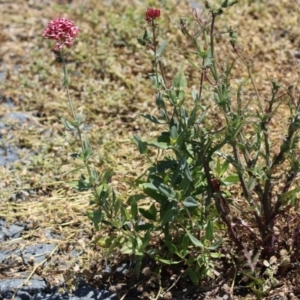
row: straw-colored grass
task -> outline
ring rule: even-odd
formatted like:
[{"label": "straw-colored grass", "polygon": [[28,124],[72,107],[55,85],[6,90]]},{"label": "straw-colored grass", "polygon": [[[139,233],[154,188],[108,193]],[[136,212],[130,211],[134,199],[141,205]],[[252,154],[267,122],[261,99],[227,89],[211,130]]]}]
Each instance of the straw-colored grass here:
[{"label": "straw-colored grass", "polygon": [[[67,97],[62,84],[62,66],[56,60],[52,51],[53,41],[43,40],[40,34],[50,19],[59,16],[71,18],[81,31],[72,48],[68,50],[68,67],[71,80],[71,95],[78,110],[83,109],[87,117],[88,133],[94,152],[94,163],[100,171],[111,168],[116,172],[112,184],[124,202],[133,191],[130,185],[147,167],[147,161],[139,155],[132,140],[133,133],[145,138],[157,130],[138,114],[155,111],[155,95],[146,74],[151,70],[150,54],[138,44],[136,38],[144,33],[144,12],[148,4],[162,8],[162,16],[159,21],[161,40],[170,37],[170,41],[166,49],[167,76],[170,80],[183,60],[190,87],[199,83],[199,75],[186,59],[194,59],[191,47],[177,27],[180,17],[186,17],[192,28],[191,7],[188,1],[150,1],[146,2],[134,0],[118,1],[77,0],[71,1],[1,1],[0,38],[0,72],[7,71],[6,79],[0,83],[0,96],[12,99],[15,106],[0,105],[0,116],[12,111],[24,111],[33,115],[39,127],[16,126],[13,132],[3,131],[4,142],[22,146],[20,161],[0,168],[0,216],[12,224],[17,220],[28,224],[28,230],[23,237],[27,243],[48,242],[57,242],[63,254],[67,257],[69,247],[83,248],[86,252],[80,259],[82,264],[78,268],[87,269],[93,260],[101,258],[101,252],[94,251],[91,242],[95,233],[85,214],[91,197],[90,193],[76,193],[65,183],[78,175],[69,172],[79,163],[71,158],[70,154],[78,149],[78,142],[70,133],[66,133],[60,121],[60,117],[68,117]],[[276,79],[286,86],[297,81],[299,68],[293,54],[300,46],[299,23],[299,6],[296,1],[243,0],[218,19],[217,51],[223,62],[234,56],[228,51],[227,40],[222,32],[231,25],[239,35],[238,46],[247,59],[252,58],[254,65],[253,72],[263,105],[270,99],[270,79]],[[284,109],[275,118],[272,124],[275,141],[283,138],[282,121],[287,114]],[[234,71],[234,78],[243,78],[247,76],[245,68],[239,64]],[[49,278],[62,273],[54,267],[40,271]],[[45,228],[59,234],[58,240],[46,240]],[[23,244],[23,240],[7,241],[2,247]],[[75,260],[67,267],[62,267],[63,271],[76,265]],[[53,254],[53,260],[60,259]]]}]

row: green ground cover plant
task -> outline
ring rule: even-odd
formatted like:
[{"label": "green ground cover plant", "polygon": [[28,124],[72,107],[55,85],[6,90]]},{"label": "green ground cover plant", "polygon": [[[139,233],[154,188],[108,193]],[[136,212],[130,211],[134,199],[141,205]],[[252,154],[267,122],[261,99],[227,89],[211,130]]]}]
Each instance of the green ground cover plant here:
[{"label": "green ground cover plant", "polygon": [[[299,99],[298,80],[283,79],[273,74],[267,77],[267,86],[261,87],[254,59],[247,52],[233,17],[224,24],[221,20],[242,4],[252,6],[254,16],[265,4],[255,1],[242,3],[237,1],[204,1],[201,9],[190,9],[183,15],[171,13],[175,6],[154,6],[140,9],[139,14],[129,8],[123,17],[125,25],[139,27],[130,37],[111,10],[94,12],[88,24],[96,29],[103,15],[109,18],[107,40],[113,33],[120,58],[129,49],[134,49],[129,56],[139,55],[135,66],[139,71],[135,78],[127,79],[118,69],[118,61],[107,61],[106,72],[100,84],[106,99],[99,110],[96,96],[97,88],[92,81],[86,85],[76,77],[76,69],[100,59],[108,50],[96,48],[95,58],[86,51],[87,28],[79,25],[85,17],[80,11],[73,12],[73,22],[66,18],[54,19],[43,36],[57,41],[54,51],[56,69],[63,69],[63,84],[59,94],[60,118],[67,132],[63,133],[59,123],[53,123],[53,128],[59,128],[59,136],[47,151],[53,155],[64,153],[61,170],[66,171],[62,179],[58,174],[52,185],[44,183],[58,200],[57,204],[40,204],[54,216],[53,224],[59,224],[61,231],[73,221],[67,219],[66,212],[79,223],[86,222],[88,234],[92,242],[87,257],[93,246],[95,264],[118,266],[124,260],[134,260],[134,274],[129,274],[127,278],[134,278],[134,287],[143,287],[140,294],[152,285],[152,298],[167,297],[169,291],[187,290],[186,286],[200,287],[217,286],[225,282],[229,284],[231,297],[237,293],[237,286],[259,298],[267,297],[299,262],[298,174],[299,170]],[[120,140],[105,142],[110,126],[105,128],[105,133],[85,129],[91,124],[99,125],[98,112],[108,108],[113,110],[106,114],[119,116],[130,123],[139,122],[139,130],[132,130],[125,148],[135,144],[137,148],[121,162],[109,153],[123,145]],[[118,98],[134,96],[135,80],[143,90],[140,104],[148,97],[146,106],[137,104],[132,115],[130,109],[121,114],[113,108]],[[42,81],[46,79],[53,66],[41,60],[30,67]],[[43,155],[35,157],[31,165],[34,171],[52,172],[51,165],[43,164]],[[85,258],[85,268],[77,274],[95,282],[89,260]],[[121,166],[128,160],[136,161],[125,168],[131,178],[122,181],[125,172]],[[119,83],[113,90],[106,80],[108,74]],[[21,82],[26,92],[32,83],[24,77]],[[79,206],[71,201],[65,201],[68,195],[80,200]],[[82,83],[82,103],[75,98]],[[107,119],[110,124],[120,124],[117,118]],[[118,292],[124,298],[130,287]],[[60,80],[56,73],[52,87]],[[67,105],[70,109],[70,117],[64,112]],[[73,273],[71,267],[66,274],[71,278]],[[29,137],[25,142],[35,148]],[[76,169],[69,167],[76,162]],[[65,145],[57,149],[60,142]],[[60,99],[67,99],[64,105]],[[69,208],[73,205],[75,213]]]}]

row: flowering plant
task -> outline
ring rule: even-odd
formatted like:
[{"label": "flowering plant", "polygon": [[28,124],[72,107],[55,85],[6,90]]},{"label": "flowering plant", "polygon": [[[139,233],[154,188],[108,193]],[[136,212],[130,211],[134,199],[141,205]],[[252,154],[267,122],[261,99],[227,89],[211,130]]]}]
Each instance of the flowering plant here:
[{"label": "flowering plant", "polygon": [[55,43],[54,50],[56,51],[60,51],[65,46],[69,47],[73,44],[73,40],[77,35],[79,31],[78,27],[74,25],[73,21],[69,20],[65,18],[58,18],[49,22],[48,26],[43,30],[42,36],[47,39],[51,39],[56,40],[56,45]]},{"label": "flowering plant", "polygon": [[152,22],[156,19],[160,17],[160,9],[156,9],[154,8],[148,7],[146,11],[145,17],[145,21],[146,19],[147,23],[151,23]]},{"label": "flowering plant", "polygon": [[[80,191],[90,189],[93,193],[93,209],[88,215],[98,232],[102,224],[112,229],[110,237],[99,237],[98,244],[111,249],[118,249],[124,254],[134,254],[136,271],[139,275],[144,262],[154,262],[152,272],[172,272],[173,267],[180,268],[182,276],[189,277],[195,285],[205,278],[217,275],[214,259],[226,257],[239,272],[254,282],[250,287],[262,296],[258,288],[262,286],[265,294],[274,286],[276,271],[282,276],[286,274],[289,265],[300,258],[300,245],[299,218],[288,213],[298,206],[297,194],[300,190],[297,183],[300,166],[297,148],[300,124],[299,115],[300,99],[298,91],[290,87],[286,92],[275,80],[271,81],[271,98],[264,106],[261,102],[251,71],[251,64],[243,58],[237,45],[237,37],[231,28],[227,29],[229,50],[236,56],[231,62],[219,65],[216,47],[216,22],[219,15],[238,1],[224,1],[217,7],[211,7],[208,0],[205,5],[208,13],[207,20],[194,9],[191,15],[198,29],[193,33],[185,19],[181,19],[178,25],[184,36],[190,41],[197,63],[192,65],[199,71],[199,85],[190,91],[183,65],[179,66],[177,74],[170,80],[165,69],[163,57],[169,41],[160,41],[158,34],[160,9],[148,7],[145,16],[147,28],[137,42],[152,52],[152,70],[148,76],[155,92],[156,114],[141,114],[145,118],[162,130],[156,137],[144,140],[137,136],[133,137],[140,153],[148,158],[150,165],[146,172],[135,181],[142,193],[130,196],[125,204],[116,196],[108,181],[114,172],[110,170],[100,175],[91,162],[93,152],[87,137],[83,135],[81,130],[84,120],[82,113],[77,113],[68,91],[69,81],[64,58],[64,82],[73,119],[69,120],[63,119],[66,130],[77,132],[82,150],[71,155],[82,160],[82,167],[87,171],[72,185]],[[63,55],[63,47],[71,45],[79,30],[70,20],[55,19],[42,34],[46,38],[56,40],[55,48]],[[277,152],[272,149],[270,122],[283,103],[282,99],[288,99],[290,117],[285,136]],[[245,67],[257,98],[246,99],[242,97],[245,80],[233,84],[231,74],[237,61]],[[283,232],[278,231],[278,220],[283,220],[286,225]],[[159,153],[155,159],[149,156],[150,148]],[[275,256],[283,258],[280,263],[273,264]],[[224,251],[228,245],[232,248],[232,252]],[[263,267],[273,265],[266,271]],[[255,112],[251,111],[250,106],[255,107]],[[287,260],[283,250],[289,254]],[[224,249],[220,248],[225,241]],[[216,115],[211,109],[212,104]],[[292,236],[289,232],[294,229]]]},{"label": "flowering plant", "polygon": [[96,229],[99,229],[102,222],[113,227],[119,228],[123,226],[124,211],[124,207],[122,203],[116,196],[113,190],[109,187],[108,182],[114,173],[109,169],[101,175],[92,163],[93,152],[88,137],[82,131],[85,121],[82,111],[78,113],[70,96],[69,88],[70,80],[68,75],[65,57],[64,46],[70,47],[80,30],[72,21],[65,18],[59,18],[51,21],[43,32],[43,37],[47,39],[52,39],[56,41],[54,48],[58,53],[62,62],[64,75],[63,84],[66,89],[68,101],[72,119],[62,119],[65,129],[68,131],[76,132],[79,139],[81,148],[80,151],[71,154],[72,157],[78,159],[82,162],[81,166],[77,167],[74,171],[85,169],[87,174],[81,174],[78,180],[68,183],[78,191],[92,190],[94,200],[90,200],[94,210],[88,211],[88,216],[93,223]]},{"label": "flowering plant", "polygon": [[[136,143],[141,154],[147,155],[149,147],[163,151],[164,155],[152,163],[143,179],[139,178],[139,183],[146,197],[152,199],[147,210],[143,207],[131,209],[147,220],[146,235],[150,232],[160,232],[165,251],[151,250],[159,261],[169,265],[183,262],[186,266],[185,274],[189,275],[193,282],[198,283],[205,275],[213,276],[214,270],[213,258],[222,256],[221,251],[215,252],[222,242],[224,235],[220,229],[224,226],[239,258],[248,268],[240,271],[251,280],[260,276],[259,257],[267,261],[274,261],[274,255],[280,255],[282,263],[273,265],[272,273],[265,271],[264,276],[265,280],[255,280],[252,286],[255,291],[262,284],[264,293],[271,288],[270,282],[278,282],[272,277],[279,270],[281,276],[286,273],[288,263],[297,261],[300,256],[299,237],[299,217],[290,217],[289,212],[298,205],[297,194],[300,190],[297,182],[300,166],[297,144],[300,139],[299,131],[300,125],[299,113],[300,101],[298,92],[289,90],[285,92],[277,81],[271,81],[271,98],[264,108],[261,102],[251,71],[251,63],[244,59],[237,45],[237,36],[231,28],[227,31],[229,40],[230,51],[236,56],[231,62],[226,62],[223,67],[218,63],[215,45],[216,39],[215,23],[219,15],[239,1],[223,1],[219,7],[212,7],[207,0],[205,7],[208,11],[209,18],[198,14],[195,8],[191,14],[197,27],[196,32],[191,32],[185,19],[181,19],[178,26],[194,48],[193,52],[201,65],[192,64],[199,72],[199,86],[187,96],[188,83],[182,65],[170,84],[161,57],[169,41],[159,43],[157,26],[146,14],[157,10],[148,9],[145,15],[152,32],[152,38],[147,30],[138,40],[140,44],[153,51],[153,71],[149,76],[156,94],[157,115],[142,114],[146,119],[162,128],[162,133],[152,140],[144,140],[135,136]],[[281,107],[288,96],[290,117],[286,135],[277,154],[272,148],[270,121]],[[242,95],[245,79],[236,87],[232,83],[231,74],[237,61],[245,66],[256,96],[256,101],[252,98],[244,101]],[[280,248],[285,241],[283,232],[277,229],[279,219],[290,228],[294,228],[294,233],[287,248]],[[218,120],[207,104],[207,99],[214,103],[214,108],[218,116]],[[138,206],[138,201],[132,201],[131,206]],[[250,106],[257,108],[255,113],[251,112]],[[286,259],[286,251],[290,251],[290,258]],[[187,103],[192,98],[192,105]],[[281,185],[277,185],[280,177]]]}]

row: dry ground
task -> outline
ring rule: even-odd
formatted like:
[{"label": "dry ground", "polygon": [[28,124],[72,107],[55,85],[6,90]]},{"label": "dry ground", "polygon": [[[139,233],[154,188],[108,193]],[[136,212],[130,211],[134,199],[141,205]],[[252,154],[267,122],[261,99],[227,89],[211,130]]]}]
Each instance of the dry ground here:
[{"label": "dry ground", "polygon": [[[81,31],[72,48],[68,52],[68,66],[71,78],[71,94],[78,109],[83,109],[88,117],[89,133],[95,153],[95,163],[100,170],[110,168],[114,169],[116,173],[112,183],[123,200],[132,192],[129,184],[147,167],[147,163],[138,153],[132,141],[132,134],[143,136],[148,134],[149,125],[138,113],[151,112],[155,109],[154,95],[146,75],[151,69],[149,56],[137,42],[136,37],[142,34],[145,23],[143,16],[147,5],[162,7],[162,16],[160,20],[162,38],[172,37],[167,49],[166,61],[169,79],[175,74],[180,62],[190,55],[187,51],[190,47],[176,25],[180,17],[186,16],[190,20],[191,7],[187,1],[130,1],[105,1],[89,0],[51,1],[18,1],[0,1],[0,72],[7,71],[5,80],[0,83],[0,97],[13,99],[14,107],[0,106],[0,116],[12,110],[30,112],[40,124],[40,128],[30,129],[25,126],[16,128],[13,136],[4,136],[8,142],[22,146],[22,157],[18,162],[0,169],[1,207],[0,216],[13,223],[16,219],[28,222],[30,230],[26,234],[26,243],[48,242],[43,229],[49,228],[60,235],[59,244],[62,254],[72,247],[85,249],[85,253],[76,264],[71,257],[68,267],[59,263],[63,255],[52,258],[54,268],[39,270],[41,274],[52,284],[66,280],[65,269],[88,269],[92,262],[101,259],[101,251],[96,252],[90,243],[95,232],[85,216],[90,194],[74,194],[64,182],[74,175],[68,173],[76,163],[69,156],[79,146],[72,136],[64,131],[59,118],[68,116],[66,95],[62,85],[62,71],[51,50],[53,43],[42,39],[41,32],[51,18],[62,16],[72,19]],[[238,42],[244,54],[254,62],[254,75],[262,101],[267,101],[270,97],[269,78],[278,80],[286,86],[297,81],[299,69],[298,63],[294,56],[295,52],[300,50],[300,6],[297,0],[243,0],[221,17],[217,26],[219,31],[231,25],[239,36]],[[220,34],[217,50],[223,60],[232,57],[225,38]],[[282,138],[282,117],[287,113],[283,110],[273,121],[274,140]],[[35,191],[35,195],[25,196],[26,200],[8,201],[13,193]],[[190,86],[197,83],[198,75],[185,61]],[[235,70],[234,77],[239,78],[247,75],[243,66]]]}]

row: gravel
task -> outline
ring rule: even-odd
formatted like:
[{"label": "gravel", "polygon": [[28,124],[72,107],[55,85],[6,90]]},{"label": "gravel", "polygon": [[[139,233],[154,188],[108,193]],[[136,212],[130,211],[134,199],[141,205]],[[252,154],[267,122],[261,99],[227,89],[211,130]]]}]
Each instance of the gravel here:
[{"label": "gravel", "polygon": [[[80,281],[75,291],[71,293],[59,293],[60,286],[49,286],[42,277],[35,275],[25,285],[24,283],[30,274],[25,272],[15,272],[12,276],[16,278],[5,278],[1,273],[0,280],[0,300],[8,299],[12,299],[16,290],[15,300],[53,300],[68,299],[72,300],[87,299],[109,300],[113,300],[117,299],[116,294],[110,292],[110,291],[97,289],[90,286],[83,280]],[[39,243],[41,244],[32,245],[19,249],[0,249],[0,267],[7,270],[12,269],[13,271],[15,261],[19,259],[23,261],[25,265],[30,263],[33,257],[35,263],[40,263],[46,258],[47,254],[53,251],[57,245],[53,244],[49,244]],[[7,225],[4,219],[0,219],[0,243],[16,238],[22,238],[22,232],[26,229],[26,225],[14,224]],[[80,253],[72,253],[76,256],[80,255]]]}]

